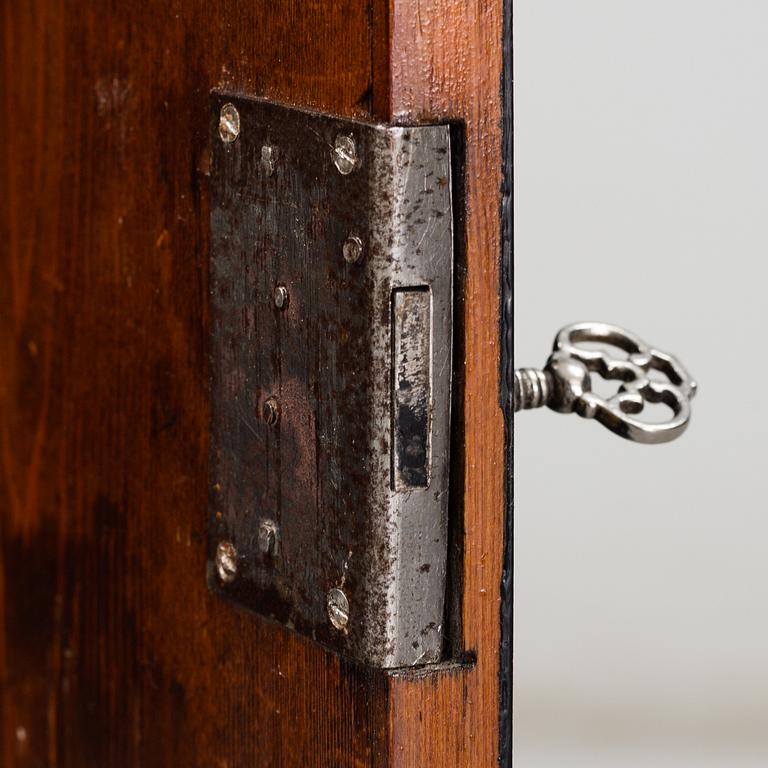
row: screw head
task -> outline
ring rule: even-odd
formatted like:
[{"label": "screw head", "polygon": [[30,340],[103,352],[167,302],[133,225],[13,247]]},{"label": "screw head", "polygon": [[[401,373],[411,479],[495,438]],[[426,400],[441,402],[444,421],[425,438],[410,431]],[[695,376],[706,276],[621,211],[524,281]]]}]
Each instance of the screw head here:
[{"label": "screw head", "polygon": [[338,170],[343,175],[348,175],[354,170],[358,163],[358,157],[356,145],[354,138],[349,135],[337,135],[332,154],[334,164]]},{"label": "screw head", "polygon": [[345,630],[349,621],[349,602],[344,592],[338,588],[333,588],[328,592],[327,599],[327,612],[332,625],[339,630]]},{"label": "screw head", "polygon": [[274,291],[274,303],[276,308],[282,310],[287,308],[289,297],[287,288],[282,285],[277,285]]},{"label": "screw head", "polygon": [[271,176],[274,172],[277,160],[277,148],[268,144],[261,147],[261,159],[260,163],[263,170],[267,176]]},{"label": "screw head", "polygon": [[362,258],[363,250],[363,244],[361,239],[356,235],[349,235],[345,241],[342,250],[344,258],[348,263],[352,264],[358,262]]},{"label": "screw head", "polygon": [[280,418],[280,406],[278,400],[274,397],[270,397],[264,402],[263,409],[263,417],[266,423],[271,426],[275,426],[278,422]]},{"label": "screw head", "polygon": [[229,102],[221,106],[218,131],[221,139],[224,143],[230,143],[235,141],[239,135],[240,131],[240,118],[239,113],[235,106]]},{"label": "screw head", "polygon": [[215,558],[216,569],[220,580],[224,583],[229,583],[235,580],[237,573],[237,552],[234,546],[231,542],[225,540],[220,542],[217,547]]},{"label": "screw head", "polygon": [[271,520],[262,520],[260,524],[258,536],[258,544],[260,551],[264,554],[275,555],[277,550],[277,525]]}]

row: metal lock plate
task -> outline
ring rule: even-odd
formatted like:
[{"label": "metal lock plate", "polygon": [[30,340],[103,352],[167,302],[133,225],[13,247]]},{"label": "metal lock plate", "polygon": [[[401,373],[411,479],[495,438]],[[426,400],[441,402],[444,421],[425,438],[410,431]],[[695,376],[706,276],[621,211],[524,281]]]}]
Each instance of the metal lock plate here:
[{"label": "metal lock plate", "polygon": [[441,660],[446,579],[453,258],[449,126],[394,127],[357,122],[216,91],[212,96],[211,321],[212,390],[209,579],[212,586],[233,600],[360,661],[385,669]]}]

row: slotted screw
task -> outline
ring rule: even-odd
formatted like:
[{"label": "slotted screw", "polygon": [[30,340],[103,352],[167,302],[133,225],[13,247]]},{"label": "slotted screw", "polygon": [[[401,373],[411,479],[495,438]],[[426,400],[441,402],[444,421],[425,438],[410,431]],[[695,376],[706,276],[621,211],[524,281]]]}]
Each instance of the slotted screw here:
[{"label": "slotted screw", "polygon": [[277,525],[271,520],[262,520],[260,524],[258,538],[258,544],[260,551],[264,554],[275,555],[277,550]]},{"label": "slotted screw", "polygon": [[267,176],[271,176],[274,172],[277,160],[277,148],[270,145],[263,145],[261,151],[261,159],[260,164]]},{"label": "slotted screw", "polygon": [[289,297],[288,291],[286,287],[282,285],[278,285],[274,291],[274,301],[275,307],[282,310],[287,308]]},{"label": "slotted screw", "polygon": [[339,630],[343,630],[347,627],[349,620],[349,602],[344,592],[338,588],[333,588],[328,592],[327,599],[327,610],[329,618],[333,626]]},{"label": "slotted screw", "polygon": [[233,142],[238,138],[240,131],[240,119],[239,112],[231,102],[221,106],[219,122],[219,133],[221,140],[225,143],[229,143]]},{"label": "slotted screw", "polygon": [[362,258],[363,250],[363,244],[361,239],[356,235],[349,235],[344,243],[342,250],[344,258],[348,263],[352,264],[357,262]]},{"label": "slotted screw", "polygon": [[354,170],[358,162],[358,156],[356,144],[354,138],[349,135],[338,135],[335,140],[333,151],[333,160],[336,167],[342,175],[348,175]]},{"label": "slotted screw", "polygon": [[275,397],[270,397],[264,402],[263,409],[263,417],[266,423],[271,426],[275,426],[278,422],[280,418],[280,407],[279,403]]},{"label": "slotted screw", "polygon": [[219,578],[224,583],[229,583],[235,580],[237,573],[237,552],[234,546],[231,542],[225,540],[220,542],[217,547],[215,558],[215,562]]}]

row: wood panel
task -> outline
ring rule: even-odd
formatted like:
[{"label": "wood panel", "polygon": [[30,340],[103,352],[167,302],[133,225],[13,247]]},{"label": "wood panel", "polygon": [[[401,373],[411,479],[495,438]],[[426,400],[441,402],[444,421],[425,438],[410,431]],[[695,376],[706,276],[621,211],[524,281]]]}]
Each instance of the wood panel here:
[{"label": "wood panel", "polygon": [[[0,765],[5,766],[389,766],[492,766],[498,745],[498,656],[503,497],[503,427],[498,404],[501,3],[451,0],[300,0],[204,3],[187,0],[80,1],[72,0],[7,0],[2,4],[0,270]],[[205,585],[208,429],[207,266],[208,241],[207,138],[208,93],[221,86],[348,115],[408,120],[430,117],[462,118],[467,132],[466,292],[464,329],[466,454],[464,478],[463,647],[477,654],[477,665],[421,675],[373,675],[210,595]]]},{"label": "wood panel", "polygon": [[469,669],[455,669],[424,679],[394,676],[390,696],[390,749],[392,766],[496,766],[499,754],[499,667],[501,591],[504,538],[504,424],[500,405],[500,287],[502,156],[502,62],[503,3],[478,0],[392,0],[392,28],[390,110],[394,120],[461,120],[465,131],[465,273],[462,280],[463,334],[459,340],[464,383],[463,413],[464,457],[463,499],[462,648],[477,660]]},{"label": "wood panel", "polygon": [[219,601],[205,587],[208,425],[207,352],[207,160],[209,89],[224,86],[366,117],[373,101],[371,9],[358,2],[206,3],[143,0],[128,3],[10,0],[3,4],[2,230],[0,412],[2,471],[2,766],[101,766],[372,765],[385,763],[386,688],[382,680],[348,666],[303,640]]}]

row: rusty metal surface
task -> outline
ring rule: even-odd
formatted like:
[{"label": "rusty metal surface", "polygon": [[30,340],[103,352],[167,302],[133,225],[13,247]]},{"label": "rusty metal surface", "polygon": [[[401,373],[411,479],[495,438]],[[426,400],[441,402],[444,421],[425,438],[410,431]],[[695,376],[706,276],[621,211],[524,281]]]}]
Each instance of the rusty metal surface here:
[{"label": "rusty metal surface", "polygon": [[[212,384],[209,569],[210,586],[236,602],[360,661],[379,667],[396,667],[439,661],[442,653],[447,533],[449,414],[451,367],[452,243],[449,127],[445,126],[391,127],[350,121],[229,94],[213,93],[211,114],[212,172],[211,244]],[[216,576],[215,553],[220,542],[231,542],[237,553],[237,577],[227,583]],[[353,137],[357,159],[352,173],[341,173],[333,159],[338,136]],[[229,102],[239,113],[239,136],[229,143],[219,139],[219,112]],[[348,619],[341,630],[329,619],[328,595],[341,589],[349,603]],[[344,246],[351,236],[362,242],[362,255],[350,261]],[[268,546],[264,545],[265,520],[272,526]],[[413,359],[427,351],[430,359]]]}]

